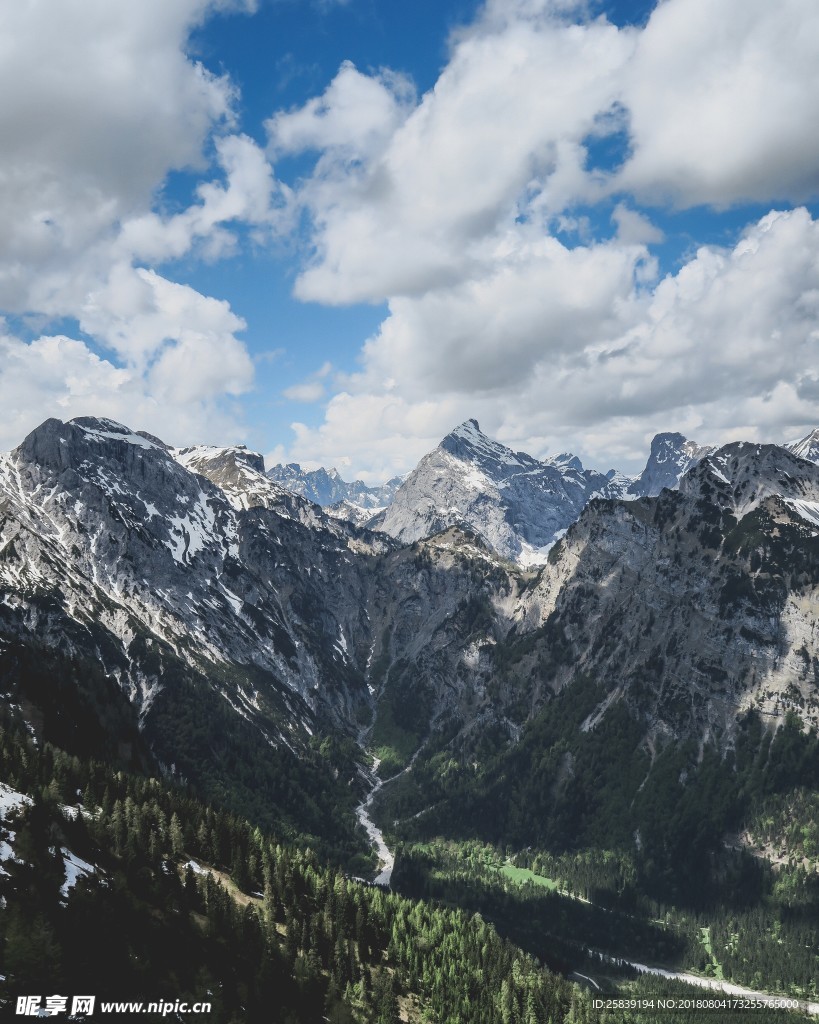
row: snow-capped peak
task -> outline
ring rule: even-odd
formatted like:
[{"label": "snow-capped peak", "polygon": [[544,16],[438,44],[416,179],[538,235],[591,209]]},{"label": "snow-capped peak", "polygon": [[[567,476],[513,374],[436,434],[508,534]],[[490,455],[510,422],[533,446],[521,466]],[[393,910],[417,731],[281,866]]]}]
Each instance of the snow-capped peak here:
[{"label": "snow-capped peak", "polygon": [[70,421],[71,425],[80,429],[90,438],[101,441],[110,440],[122,441],[144,449],[150,449],[167,450],[163,442],[149,434],[142,432],[136,432],[124,425],[110,419],[90,417],[79,417]]},{"label": "snow-capped peak", "polygon": [[472,438],[480,436],[482,438],[486,437],[481,433],[479,422],[473,418],[469,418],[451,431],[451,436],[467,438]]},{"label": "snow-capped peak", "polygon": [[614,497],[608,476],[584,468],[576,456],[566,453],[541,461],[528,454],[514,451],[483,433],[476,419],[468,419],[451,431],[432,452],[425,456],[399,489],[385,514],[380,528],[406,544],[456,525],[475,530],[500,554],[525,566],[545,561],[551,544],[576,518],[591,497]]},{"label": "snow-capped peak", "polygon": [[493,476],[505,476],[524,468],[533,468],[537,466],[537,461],[525,453],[515,452],[501,443],[489,437],[481,431],[477,420],[471,419],[465,421],[448,434],[441,442],[439,448],[463,462],[469,462]]}]

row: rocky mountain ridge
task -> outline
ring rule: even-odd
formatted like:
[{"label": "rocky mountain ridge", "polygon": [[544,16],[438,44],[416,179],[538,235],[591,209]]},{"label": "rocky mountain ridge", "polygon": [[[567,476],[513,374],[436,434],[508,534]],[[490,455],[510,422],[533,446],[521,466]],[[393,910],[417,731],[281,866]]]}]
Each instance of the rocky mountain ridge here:
[{"label": "rocky mountain ridge", "polygon": [[[83,658],[130,702],[147,737],[167,764],[175,760],[176,720],[200,703],[243,735],[288,757],[308,750],[313,734],[371,738],[405,758],[435,734],[476,738],[486,732],[516,743],[535,714],[583,675],[606,689],[583,723],[591,732],[619,705],[640,725],[646,750],[683,736],[730,746],[737,716],[753,708],[774,726],[794,710],[809,723],[817,722],[819,665],[819,467],[783,447],[735,443],[704,455],[683,475],[678,488],[650,497],[625,496],[614,475],[592,474],[570,455],[543,462],[486,441],[474,422],[452,433],[404,487],[431,500],[441,474],[458,515],[430,536],[398,538],[357,528],[277,486],[264,472],[262,457],[238,447],[172,450],[157,439],[107,420],[85,418],[66,423],[49,419],[0,462],[0,650],[42,651],[57,665]],[[518,508],[548,512],[543,527],[552,539],[545,564],[528,569],[496,554],[497,537],[512,545]],[[555,498],[575,516],[557,528]],[[496,479],[489,502],[481,502],[481,486]]]},{"label": "rocky mountain ridge", "polygon": [[544,563],[551,545],[578,516],[591,497],[625,498],[657,495],[665,487],[676,488],[682,475],[714,447],[699,445],[676,432],[655,435],[644,471],[635,479],[613,470],[604,474],[584,468],[579,458],[569,452],[538,459],[524,452],[516,452],[484,434],[476,420],[467,420],[448,434],[402,482],[398,477],[377,489],[343,483],[336,470],[304,472],[297,465],[277,466],[268,474],[288,488],[317,502],[333,517],[387,533],[403,544],[426,538],[454,525],[477,531],[500,556],[526,567]]},{"label": "rocky mountain ridge", "polygon": [[345,502],[358,509],[376,512],[389,504],[401,482],[401,477],[394,477],[384,484],[372,487],[359,480],[345,482],[336,468],[326,469],[322,467],[315,470],[304,470],[297,462],[284,465],[278,464],[266,472],[270,479],[280,484],[288,490],[324,507],[335,506]]},{"label": "rocky mountain ridge", "polygon": [[593,502],[553,553],[549,571],[541,573],[528,608],[568,645],[564,660],[554,675],[559,688],[581,671],[606,681],[609,692],[600,716],[617,700],[626,700],[665,735],[700,733],[701,742],[716,736],[729,738],[738,712],[754,708],[774,723],[792,709],[815,725],[819,720],[819,626],[819,567],[816,562],[819,518],[819,469],[777,446],[734,443],[704,456],[681,480],[679,490],[632,502]]},{"label": "rocky mountain ridge", "polygon": [[215,778],[242,772],[241,756],[232,755],[229,769],[220,752],[231,729],[237,748],[278,751],[279,757],[303,756],[317,733],[355,737],[370,720],[386,677],[409,673],[430,707],[440,702],[469,630],[462,622],[471,596],[483,589],[482,564],[459,558],[433,539],[426,548],[434,557],[400,548],[389,537],[361,530],[286,492],[265,476],[260,458],[244,449],[199,449],[174,452],[160,440],[108,420],[81,418],[69,423],[47,420],[0,462],[0,652],[12,652],[0,669],[3,678],[19,675],[21,665],[39,661],[78,679],[74,663],[88,665],[98,690],[82,699],[98,703],[103,692],[123,694],[163,763],[186,763],[178,740],[179,718],[194,715],[198,769]]},{"label": "rocky mountain ridge", "polygon": [[[605,474],[585,469],[577,457],[568,452],[537,459],[526,453],[513,451],[482,432],[476,420],[467,420],[447,435],[403,481],[396,477],[379,488],[369,488],[360,481],[346,485],[335,469],[305,472],[296,464],[275,467],[267,474],[293,493],[305,496],[325,508],[327,515],[362,527],[386,532],[403,544],[432,535],[455,524],[478,531],[498,554],[525,567],[543,563],[552,545],[592,497],[632,498],[656,496],[665,488],[676,489],[685,473],[716,448],[712,445],[702,445],[677,432],[658,433],[652,440],[646,464],[638,478],[612,470]],[[819,429],[803,438],[781,446],[810,461],[819,461]]]}]

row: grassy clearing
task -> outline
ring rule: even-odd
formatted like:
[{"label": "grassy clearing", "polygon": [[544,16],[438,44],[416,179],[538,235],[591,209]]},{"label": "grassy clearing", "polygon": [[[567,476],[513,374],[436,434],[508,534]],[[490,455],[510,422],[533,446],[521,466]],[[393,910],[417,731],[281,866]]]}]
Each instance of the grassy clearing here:
[{"label": "grassy clearing", "polygon": [[[412,848],[432,856],[443,855],[445,860],[469,866],[478,873],[489,872],[500,875],[518,885],[533,884],[551,891],[561,891],[557,880],[534,872],[530,869],[516,866],[508,860],[502,861],[493,848],[475,843],[462,844],[450,841],[433,840],[425,843],[413,843]],[[448,863],[446,869],[442,869],[442,878],[453,866]]]},{"label": "grassy clearing", "polygon": [[497,869],[501,874],[518,884],[525,884],[529,882],[546,888],[552,891],[558,891],[558,884],[556,880],[534,873],[530,869],[518,867],[507,862]]}]

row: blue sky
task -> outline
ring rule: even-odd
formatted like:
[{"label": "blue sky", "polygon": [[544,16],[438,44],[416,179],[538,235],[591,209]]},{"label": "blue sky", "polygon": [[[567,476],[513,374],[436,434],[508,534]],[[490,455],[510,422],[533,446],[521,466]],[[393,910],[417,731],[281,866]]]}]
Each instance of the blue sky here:
[{"label": "blue sky", "polygon": [[794,437],[819,423],[819,205],[819,13],[813,0],[667,0],[663,3],[566,0],[420,0],[408,5],[385,0],[143,0],[51,0],[0,12],[0,31],[12,47],[0,73],[3,152],[0,156],[0,387],[2,447],[11,447],[46,416],[108,415],[178,444],[245,442],[271,459],[330,465],[373,482],[407,470],[457,422],[475,415],[488,433],[536,455],[570,449],[598,468],[638,469],[654,431],[675,428],[703,442]]}]

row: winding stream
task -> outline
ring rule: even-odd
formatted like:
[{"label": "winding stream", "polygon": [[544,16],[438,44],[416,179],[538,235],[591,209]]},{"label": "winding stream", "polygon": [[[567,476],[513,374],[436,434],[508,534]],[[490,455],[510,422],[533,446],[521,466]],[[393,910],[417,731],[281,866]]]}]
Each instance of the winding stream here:
[{"label": "winding stream", "polygon": [[394,854],[386,845],[382,832],[370,817],[369,810],[375,797],[386,782],[377,776],[380,760],[375,758],[371,772],[366,774],[373,780],[373,786],[364,801],[356,807],[356,815],[359,821],[364,827],[371,843],[375,848],[379,858],[380,870],[374,880],[374,884],[389,886],[394,865]]},{"label": "winding stream", "polygon": [[377,774],[381,759],[374,757],[372,768],[368,771],[361,770],[363,775],[372,783],[372,787],[364,801],[357,806],[355,811],[358,821],[363,825],[372,844],[375,848],[379,858],[380,870],[372,884],[390,885],[395,858],[393,852],[387,847],[382,833],[369,814],[369,810],[375,797],[382,787],[391,783],[411,770],[424,744],[415,752],[406,766],[400,771],[384,781]]}]

